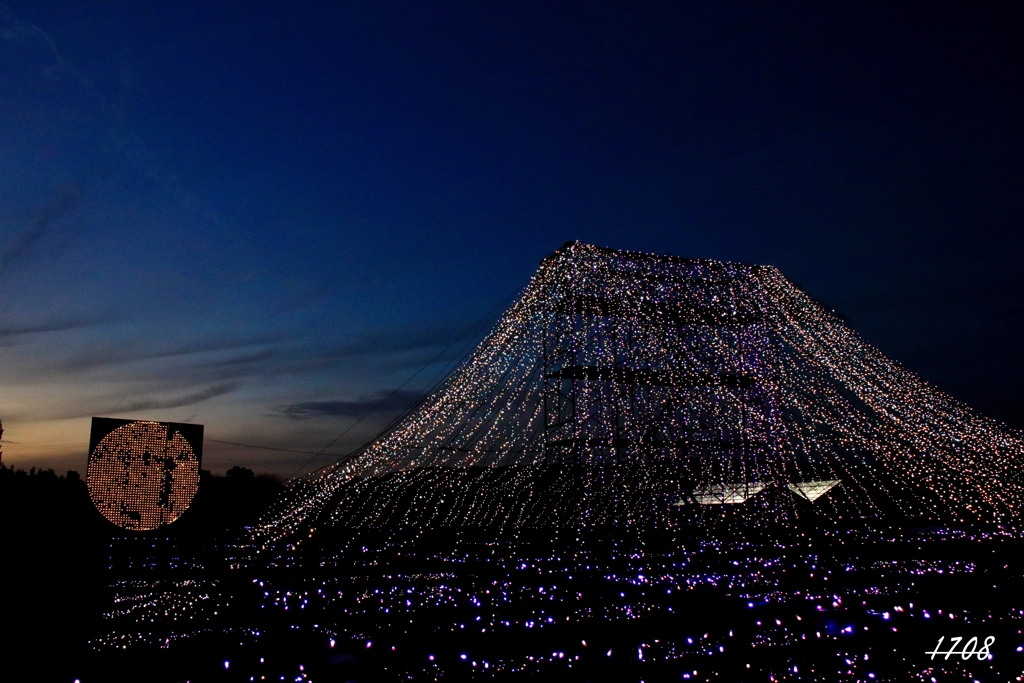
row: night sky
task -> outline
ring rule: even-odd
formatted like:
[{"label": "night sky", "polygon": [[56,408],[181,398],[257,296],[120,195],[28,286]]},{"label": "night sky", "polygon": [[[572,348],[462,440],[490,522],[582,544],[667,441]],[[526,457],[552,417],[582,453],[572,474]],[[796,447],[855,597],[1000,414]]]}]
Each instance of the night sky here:
[{"label": "night sky", "polygon": [[207,425],[204,466],[220,473],[234,464],[288,475],[331,462],[331,458],[222,444],[229,441],[317,453],[383,399],[383,405],[331,445],[327,454],[347,454],[441,377],[527,282],[541,258],[569,239],[626,249],[774,265],[905,366],[986,414],[1023,428],[1024,268],[1024,5],[976,3],[702,3],[418,2],[32,2],[0,4],[0,410],[5,464],[85,470],[90,415],[192,421]]}]

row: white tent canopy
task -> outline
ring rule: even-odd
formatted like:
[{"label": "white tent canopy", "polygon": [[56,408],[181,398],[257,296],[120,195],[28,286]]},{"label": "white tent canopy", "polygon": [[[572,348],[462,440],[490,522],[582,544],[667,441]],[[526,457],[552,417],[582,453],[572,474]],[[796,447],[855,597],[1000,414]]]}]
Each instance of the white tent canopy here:
[{"label": "white tent canopy", "polygon": [[839,484],[841,480],[833,479],[828,480],[808,481],[796,483],[789,483],[788,488],[794,493],[812,502],[823,496],[831,489]]}]

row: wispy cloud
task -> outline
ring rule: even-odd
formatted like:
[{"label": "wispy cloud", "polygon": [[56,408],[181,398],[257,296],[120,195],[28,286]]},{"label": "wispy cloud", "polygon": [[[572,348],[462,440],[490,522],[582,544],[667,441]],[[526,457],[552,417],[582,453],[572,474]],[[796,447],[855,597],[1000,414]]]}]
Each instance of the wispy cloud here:
[{"label": "wispy cloud", "polygon": [[443,324],[433,323],[428,325],[384,332],[366,334],[345,343],[329,348],[323,355],[328,358],[340,359],[367,356],[392,354],[449,345],[465,327],[465,323],[451,323]]},{"label": "wispy cloud", "polygon": [[356,400],[313,401],[293,403],[278,408],[278,414],[293,418],[334,417],[361,417],[375,408],[384,411],[392,411],[407,408],[422,395],[418,392],[401,390],[396,392],[381,392]]},{"label": "wispy cloud", "polygon": [[225,383],[211,386],[190,394],[168,399],[127,399],[116,409],[120,412],[127,412],[143,410],[174,408],[196,404],[234,391],[239,385],[232,383]]},{"label": "wispy cloud", "polygon": [[73,213],[80,203],[80,193],[77,187],[69,186],[61,189],[58,195],[37,211],[28,221],[28,226],[15,236],[10,244],[0,245],[0,276],[12,266],[11,265],[32,254],[45,237],[54,232],[61,218]]},{"label": "wispy cloud", "polygon": [[4,417],[11,413],[11,422],[69,420],[92,416],[131,415],[138,416],[146,411],[169,409],[200,404],[210,400],[236,391],[241,385],[235,382],[224,382],[198,386],[189,385],[139,388],[122,396],[91,394],[78,388],[69,395],[57,397],[44,403],[19,402],[16,396],[8,400]]},{"label": "wispy cloud", "polygon": [[81,318],[75,319],[57,320],[28,324],[0,326],[0,340],[21,336],[34,334],[58,332],[85,328],[99,324],[106,321],[98,318]]},{"label": "wispy cloud", "polygon": [[47,47],[55,65],[65,66],[67,63],[60,54],[53,40],[36,25],[18,19],[7,5],[0,5],[0,38],[8,42],[22,41],[22,42],[42,40]]},{"label": "wispy cloud", "polygon": [[[133,362],[199,355],[208,353],[237,351],[245,349],[252,349],[285,340],[287,335],[279,334],[268,334],[242,338],[204,338],[161,346],[132,343],[130,339],[119,343],[112,343],[67,358],[59,364],[64,371],[78,372],[90,370],[99,367]],[[248,356],[252,360],[258,357],[268,358],[273,354],[268,350],[252,351]],[[215,361],[204,361],[199,365],[210,364],[221,365],[232,362],[232,359],[219,359]],[[244,356],[235,362],[241,362]]]}]

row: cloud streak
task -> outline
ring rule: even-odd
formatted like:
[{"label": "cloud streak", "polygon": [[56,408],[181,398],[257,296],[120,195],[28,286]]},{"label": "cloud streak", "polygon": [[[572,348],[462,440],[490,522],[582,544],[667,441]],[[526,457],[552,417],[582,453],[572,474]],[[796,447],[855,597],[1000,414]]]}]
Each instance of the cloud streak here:
[{"label": "cloud streak", "polygon": [[431,325],[386,332],[366,334],[346,343],[334,346],[322,354],[326,358],[337,359],[356,358],[365,356],[382,355],[401,353],[446,345],[454,341],[456,335],[466,327],[466,323],[455,323],[439,324],[435,323]]},{"label": "cloud streak", "polygon": [[[310,343],[309,335],[294,332],[269,333],[246,338],[201,338],[155,348],[129,340],[107,343],[62,359],[52,365],[63,373],[83,373],[112,366],[148,362],[158,376],[172,369],[176,378],[191,377],[196,381],[224,381],[252,376],[291,375],[322,371],[354,361],[364,365],[371,363],[385,373],[397,371],[420,364],[431,351],[451,342],[459,326],[444,327],[438,326],[361,335],[341,344],[333,345]],[[176,359],[183,361],[172,366],[155,362]]]},{"label": "cloud streak", "polygon": [[175,398],[162,400],[156,399],[129,400],[116,409],[120,413],[143,410],[174,408],[196,404],[234,391],[239,385],[232,383],[225,383],[208,387],[196,392]]},{"label": "cloud streak", "polygon": [[31,219],[29,227],[14,239],[13,243],[0,248],[0,276],[10,268],[11,264],[30,255],[34,247],[43,240],[46,236],[54,231],[56,223],[63,217],[74,212],[80,201],[80,193],[76,187],[65,187],[60,191],[59,195],[42,207],[35,217]]},{"label": "cloud streak", "polygon": [[390,411],[407,408],[416,400],[422,396],[420,392],[402,390],[395,392],[381,392],[356,400],[313,401],[293,403],[278,408],[277,414],[296,419],[302,419],[320,417],[361,417],[375,408],[384,411]]},{"label": "cloud streak", "polygon": [[[124,344],[110,345],[68,358],[60,363],[62,370],[74,372],[85,371],[100,367],[133,362],[191,356],[207,353],[235,351],[257,347],[285,340],[286,336],[282,334],[269,334],[240,339],[209,338],[190,341],[160,348],[146,348],[137,344]],[[234,362],[244,362],[244,359],[270,358],[273,354],[265,350],[255,352]],[[203,364],[220,365],[232,362],[231,358]]]},{"label": "cloud streak", "polygon": [[15,337],[35,334],[68,331],[90,327],[104,322],[102,319],[84,319],[57,320],[50,322],[8,326],[0,326],[0,340]]}]

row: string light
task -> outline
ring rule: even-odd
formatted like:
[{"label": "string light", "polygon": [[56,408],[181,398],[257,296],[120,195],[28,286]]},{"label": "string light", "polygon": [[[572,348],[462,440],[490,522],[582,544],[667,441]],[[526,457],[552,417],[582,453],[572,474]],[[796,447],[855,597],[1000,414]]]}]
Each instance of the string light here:
[{"label": "string light", "polygon": [[[253,531],[252,544],[259,549],[295,533],[305,523],[349,526],[428,525],[520,527],[529,526],[715,524],[721,512],[712,502],[743,503],[739,524],[793,522],[812,501],[815,514],[833,518],[898,515],[925,518],[1001,521],[1017,511],[1024,491],[1010,472],[1024,453],[1021,437],[995,421],[985,418],[885,357],[773,268],[617,251],[574,242],[544,260],[529,286],[470,357],[438,391],[388,433],[353,458],[302,483]],[[724,496],[740,489],[765,493]]]},{"label": "string light", "polygon": [[[945,542],[1001,544],[1015,535],[1002,522],[1016,520],[1023,490],[1012,474],[1024,454],[1020,435],[968,408],[885,357],[773,268],[614,251],[574,242],[544,260],[528,287],[464,364],[429,399],[355,456],[296,484],[226,553],[229,564],[253,582],[248,599],[224,590],[214,579],[129,581],[119,586],[109,634],[93,642],[98,649],[171,642],[210,633],[229,634],[259,650],[264,626],[313,633],[328,648],[396,652],[429,633],[429,654],[387,660],[399,678],[521,674],[566,676],[588,658],[639,667],[678,662],[673,679],[710,680],[733,665],[767,680],[873,680],[882,665],[871,648],[855,654],[847,643],[871,633],[879,654],[892,650],[888,635],[941,613],[897,597],[912,594],[923,576],[996,581],[977,562],[939,557]],[[652,624],[687,625],[681,595],[714,590],[730,616],[716,627],[687,632],[674,627],[648,637]],[[1024,611],[1009,607],[996,616],[984,608],[957,612],[958,624],[1017,624]],[[573,629],[633,622],[648,624],[635,632],[612,625],[617,641],[589,648]],[[916,657],[889,664],[891,680],[928,680],[934,669]],[[786,661],[777,648],[802,648],[822,655],[815,663]],[[892,519],[940,522],[936,527],[904,531],[887,524]],[[948,528],[964,519],[998,524],[970,529]],[[234,618],[223,616],[236,599],[246,605]],[[502,654],[487,654],[484,643],[502,643]],[[294,661],[274,673],[294,675]]]},{"label": "string light", "polygon": [[[146,531],[174,521],[188,508],[198,488],[200,472],[199,458],[185,437],[167,423],[140,421],[124,422],[102,437],[90,452],[87,470],[87,488],[93,503],[103,516],[119,527],[136,531]],[[94,418],[94,438],[98,423],[113,422],[102,418]]]}]

